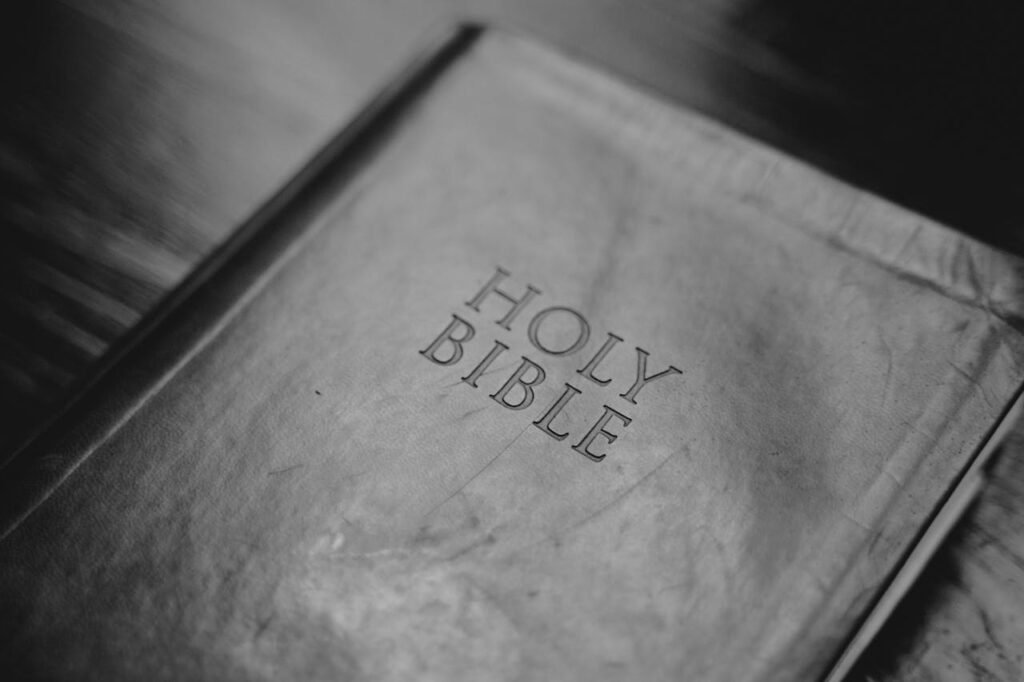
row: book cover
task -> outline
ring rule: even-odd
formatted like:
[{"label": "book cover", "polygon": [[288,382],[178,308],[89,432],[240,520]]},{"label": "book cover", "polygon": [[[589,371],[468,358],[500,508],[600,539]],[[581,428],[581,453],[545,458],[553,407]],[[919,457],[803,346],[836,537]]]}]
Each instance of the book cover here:
[{"label": "book cover", "polygon": [[0,564],[0,665],[23,677],[55,679],[599,679],[787,680],[822,678],[945,503],[1017,395],[1024,375],[1019,262],[520,36],[466,29],[388,91],[193,279],[75,405],[1,471],[4,517]]}]

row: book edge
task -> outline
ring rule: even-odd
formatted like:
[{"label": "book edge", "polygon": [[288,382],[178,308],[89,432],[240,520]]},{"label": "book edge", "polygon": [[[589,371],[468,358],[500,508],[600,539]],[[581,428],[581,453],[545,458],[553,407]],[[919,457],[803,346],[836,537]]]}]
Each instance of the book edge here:
[{"label": "book edge", "polygon": [[[620,101],[624,90],[635,94],[667,113],[671,125],[684,118],[691,135],[716,141],[728,152],[742,151],[750,157],[726,178],[714,178],[719,185],[727,186],[741,199],[772,215],[775,219],[903,278],[919,283],[949,298],[986,311],[1024,336],[1024,259],[987,244],[942,223],[838,177],[794,155],[672,99],[651,84],[595,65],[572,50],[538,41],[518,29],[501,28],[500,36],[518,44],[522,55],[533,60],[536,53],[545,52],[558,56],[563,70],[575,74],[585,72],[598,77],[584,79],[589,87]],[[877,215],[884,214],[884,229],[878,224]]]},{"label": "book edge", "polygon": [[[285,215],[294,209],[293,202],[306,202],[301,210],[305,216],[324,204],[315,197],[302,199],[309,185],[322,180],[325,173],[338,181],[336,164],[346,159],[345,170],[350,171],[352,162],[375,149],[382,127],[400,117],[411,99],[415,99],[471,45],[483,29],[470,24],[459,28],[386,88],[308,164],[183,282],[104,361],[102,366],[54,419],[0,466],[0,476],[7,477],[19,467],[36,467],[35,457],[53,440],[73,439],[77,456],[62,468],[44,462],[38,466],[45,471],[46,487],[23,514],[18,515],[8,528],[6,524],[9,499],[26,499],[26,493],[8,494],[9,481],[0,477],[0,542],[100,446],[208,342],[259,289],[288,258],[314,230],[317,222]],[[766,188],[785,173],[812,178],[838,188],[845,197],[853,192],[850,211],[839,223],[835,235],[825,237],[843,242],[855,253],[899,273],[907,273],[903,263],[870,254],[843,240],[858,201],[865,200],[872,206],[886,206],[898,216],[921,222],[912,226],[899,254],[913,253],[915,240],[920,239],[922,228],[939,230],[939,239],[970,248],[973,240],[944,226],[830,176],[816,168],[686,108],[685,115],[738,136],[757,156],[780,155],[785,164],[771,164],[758,188]],[[184,325],[197,335],[189,344],[159,340],[157,345],[176,348],[157,370],[153,368],[128,400],[115,397],[96,425],[91,417],[70,436],[62,428],[79,420],[86,398],[121,388],[116,376],[146,352],[147,345],[165,329],[179,329]],[[292,223],[289,235],[261,249],[273,253],[269,263],[255,269],[257,274],[223,293],[208,290],[225,277],[224,268],[244,269],[248,266],[237,262],[255,241],[283,221]],[[216,300],[214,311],[205,310],[200,320],[182,311],[185,305],[206,294]],[[934,279],[938,293],[969,303],[976,298],[962,298],[957,291]],[[786,215],[801,227],[826,232],[805,215]],[[650,96],[644,86],[617,76],[621,82]],[[984,308],[1016,330],[1020,328],[989,307]],[[655,96],[661,106],[676,110],[680,106]],[[334,201],[336,186],[331,182],[331,192],[319,191]],[[961,469],[960,476],[964,477],[970,465]],[[913,540],[910,545],[912,553],[919,541]],[[934,514],[942,514],[941,500]],[[898,571],[906,561],[894,562]],[[118,417],[105,414],[113,408]],[[375,139],[366,144],[364,135]],[[354,149],[368,144],[371,149]],[[342,172],[347,182],[351,173]]]},{"label": "book edge", "polygon": [[304,242],[318,231],[319,222],[311,219],[358,175],[359,162],[377,153],[401,118],[485,31],[481,25],[464,22],[428,42],[377,94],[280,188],[113,347],[70,393],[58,411],[29,435],[0,464],[0,543],[52,494],[83,463],[230,321]]},{"label": "book edge", "polygon": [[[665,112],[670,124],[684,123],[685,134],[721,141],[723,131],[728,134],[722,154],[740,151],[751,157],[725,182],[740,200],[750,201],[778,221],[903,279],[987,314],[992,320],[980,337],[1007,334],[1020,340],[1024,331],[1015,293],[1021,288],[1022,261],[942,224],[836,178],[800,160],[683,106],[678,106],[634,82],[592,69],[572,55],[513,33],[507,36],[521,45],[520,55],[549,51],[561,57],[560,65],[574,85],[614,99],[627,113],[641,107],[622,105],[623,91],[636,92]],[[866,555],[854,560],[875,577],[869,592],[875,596],[865,604],[854,600],[849,611],[836,614],[839,621],[860,623],[870,615],[873,604],[884,595],[894,573],[900,571],[943,510],[958,482],[962,481],[1022,390],[1018,382],[996,416],[987,419],[976,446],[958,455],[956,469],[941,478],[949,484],[929,496],[930,504],[913,504],[914,492],[932,480],[933,451],[951,447],[949,425],[932,433],[924,443],[911,432],[890,461],[898,464],[895,471],[885,468],[876,479],[879,490],[867,491],[889,510],[899,508],[904,517],[917,520],[918,531],[904,536],[897,559],[881,562]],[[962,416],[968,406],[982,400],[970,388],[951,385],[921,408],[922,421],[937,413]],[[838,577],[833,589],[822,595],[818,616],[803,621],[799,634],[834,609],[839,599],[864,576],[848,570]],[[898,540],[899,529],[882,517],[864,522],[851,515],[849,525],[864,538],[857,544],[866,547],[873,536]],[[816,668],[815,678],[821,678],[846,647],[839,645],[834,653],[805,657],[804,675]],[[989,362],[1005,362],[1005,358],[988,357],[975,372],[979,378],[994,371]],[[766,668],[770,671],[787,664],[777,660]],[[978,259],[986,259],[993,271],[978,265]],[[855,624],[840,640],[860,629]],[[591,77],[570,78],[585,70]]]},{"label": "book edge", "polygon": [[840,682],[851,670],[893,613],[946,539],[982,491],[988,477],[985,470],[1024,412],[1024,395],[1020,391],[1001,419],[997,422],[985,444],[950,492],[944,503],[940,503],[934,516],[911,547],[908,554],[896,567],[890,581],[881,591],[876,602],[868,611],[841,651],[825,677],[823,682]]},{"label": "book edge", "polygon": [[[825,637],[835,642],[813,654],[799,657],[804,663],[803,674],[823,675],[847,638],[885,589],[892,572],[899,569],[985,444],[989,434],[1020,389],[1017,381],[1006,391],[1006,399],[972,431],[974,446],[956,447],[953,424],[979,415],[979,406],[988,400],[971,377],[980,382],[1006,369],[1007,357],[990,353],[989,342],[1001,337],[1020,347],[1021,329],[1013,311],[998,308],[997,296],[1020,287],[1020,262],[934,221],[832,177],[811,166],[685,108],[675,107],[640,88],[641,104],[633,101],[636,85],[589,68],[571,56],[513,34],[502,37],[515,55],[524,57],[525,69],[538,62],[550,72],[549,52],[558,56],[556,71],[537,92],[546,97],[548,86],[561,98],[564,84],[584,99],[596,99],[618,109],[628,128],[616,141],[628,149],[633,142],[647,146],[654,132],[678,132],[682,139],[705,147],[714,142],[722,147],[717,156],[728,173],[715,175],[720,166],[711,163],[712,182],[726,186],[739,200],[767,213],[780,225],[787,226],[931,292],[983,312],[990,318],[966,347],[968,363],[980,362],[968,376],[953,361],[947,385],[926,403],[889,462],[866,491],[860,508],[848,510],[844,543],[858,548],[847,569],[834,577],[833,588],[818,594],[818,614],[798,619],[765,638],[759,660],[772,658],[767,649],[790,648],[808,634],[810,625],[832,617],[842,628]],[[893,558],[872,556],[869,550],[876,538],[893,547]],[[936,450],[950,451],[954,467],[936,473]],[[992,278],[978,268],[975,258],[988,259],[993,266]],[[898,510],[905,523],[891,523],[885,510]],[[766,669],[782,670],[792,663],[775,660]],[[641,158],[649,153],[660,159],[659,150],[644,148]],[[914,493],[931,490],[922,503]],[[670,155],[661,161],[687,163]],[[737,154],[743,157],[742,164],[729,163]],[[670,144],[662,147],[674,149],[686,144]],[[689,173],[701,177],[692,166]]]}]

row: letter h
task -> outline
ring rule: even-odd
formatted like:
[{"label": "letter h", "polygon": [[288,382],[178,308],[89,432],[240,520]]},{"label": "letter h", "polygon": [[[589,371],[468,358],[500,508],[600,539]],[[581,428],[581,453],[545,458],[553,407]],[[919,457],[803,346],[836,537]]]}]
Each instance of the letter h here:
[{"label": "letter h", "polygon": [[497,325],[508,331],[512,322],[535,296],[542,292],[528,283],[527,290],[521,297],[517,298],[498,288],[499,284],[510,275],[508,271],[498,266],[494,275],[484,286],[466,305],[477,312],[480,312],[480,305],[492,293],[498,295],[513,306],[501,319],[497,320]]}]

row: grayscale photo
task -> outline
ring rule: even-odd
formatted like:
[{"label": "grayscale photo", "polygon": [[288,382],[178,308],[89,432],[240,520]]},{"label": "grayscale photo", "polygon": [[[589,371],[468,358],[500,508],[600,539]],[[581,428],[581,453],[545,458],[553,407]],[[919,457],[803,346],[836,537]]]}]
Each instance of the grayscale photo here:
[{"label": "grayscale photo", "polygon": [[1024,65],[1024,6],[1016,2],[829,0],[11,0],[0,11],[0,544],[0,681],[683,682],[1018,682],[1024,679]]}]

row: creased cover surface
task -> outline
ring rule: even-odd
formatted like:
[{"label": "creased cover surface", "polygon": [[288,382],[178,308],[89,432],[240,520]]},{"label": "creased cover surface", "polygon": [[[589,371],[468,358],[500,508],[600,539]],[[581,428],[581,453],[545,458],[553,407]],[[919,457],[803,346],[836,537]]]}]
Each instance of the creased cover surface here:
[{"label": "creased cover surface", "polygon": [[823,176],[705,121],[668,106],[520,38],[487,34],[408,114],[387,145],[317,222],[302,245],[219,333],[91,455],[67,481],[0,544],[0,660],[6,668],[49,677],[220,679],[580,679],[793,680],[820,675],[1014,394],[1023,377],[1017,263]]}]

